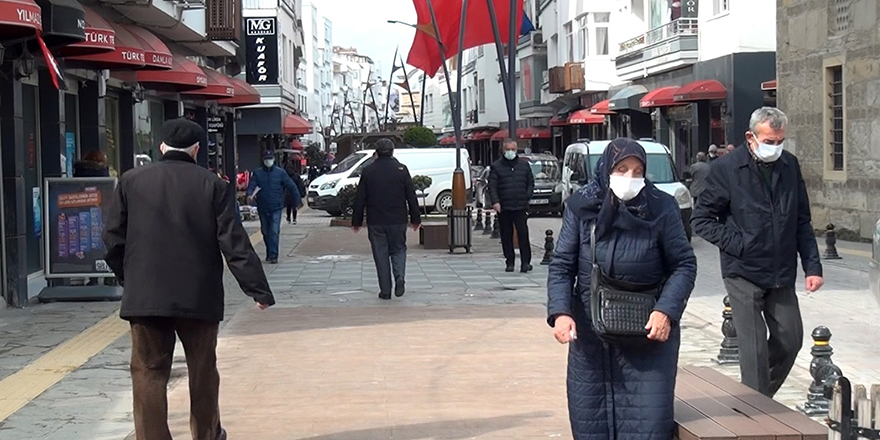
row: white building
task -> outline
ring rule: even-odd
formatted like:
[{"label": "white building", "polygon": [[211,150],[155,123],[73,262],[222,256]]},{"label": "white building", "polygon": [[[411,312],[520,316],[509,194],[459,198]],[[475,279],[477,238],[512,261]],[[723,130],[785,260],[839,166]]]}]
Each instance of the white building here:
[{"label": "white building", "polygon": [[316,2],[308,0],[303,4],[304,61],[299,66],[298,88],[301,114],[312,123],[316,130],[305,139],[324,146],[324,128],[330,126],[330,116],[332,112],[330,105],[330,98],[332,94],[332,22],[321,14]]},{"label": "white building", "polygon": [[379,117],[378,112],[384,109],[384,95],[380,73],[371,58],[364,55],[359,55],[356,48],[346,48],[335,46],[333,50],[333,124],[335,133],[370,132],[379,130]]}]

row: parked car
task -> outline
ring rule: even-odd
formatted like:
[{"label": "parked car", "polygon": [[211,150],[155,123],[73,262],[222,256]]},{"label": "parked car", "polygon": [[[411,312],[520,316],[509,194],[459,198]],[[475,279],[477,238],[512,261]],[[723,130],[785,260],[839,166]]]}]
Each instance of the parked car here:
[{"label": "parked car", "polygon": [[520,156],[529,162],[535,181],[534,192],[529,204],[529,213],[540,213],[557,215],[561,215],[563,211],[561,177],[562,179],[561,169],[559,161],[555,156],[548,154],[528,154]]},{"label": "parked car", "polygon": [[[644,140],[639,140],[647,155],[646,178],[656,185],[659,189],[673,196],[678,203],[681,211],[681,216],[689,241],[692,235],[692,230],[690,226],[690,219],[693,212],[693,199],[688,189],[682,182],[676,170],[672,154],[666,145],[654,141]],[[562,178],[562,198],[563,202],[572,194],[577,191],[591,179],[600,158],[606,147],[611,141],[607,140],[597,141],[585,141],[577,141],[567,147],[563,161]]]},{"label": "parked car", "polygon": [[878,218],[873,235],[872,257],[869,266],[869,281],[870,289],[880,305],[880,220]]},{"label": "parked car", "polygon": [[[424,175],[432,178],[432,184],[425,192],[424,197],[420,193],[418,198],[421,205],[445,215],[452,207],[452,179],[455,168],[455,148],[395,149],[394,156],[397,160],[408,167],[411,176]],[[374,150],[362,150],[353,153],[344,159],[334,168],[325,174],[314,179],[308,186],[307,203],[310,208],[325,211],[334,216],[342,215],[337,195],[340,188],[357,183],[364,168],[372,163]],[[461,148],[461,165],[464,172],[466,189],[471,190],[471,173],[469,167],[467,150]]]}]

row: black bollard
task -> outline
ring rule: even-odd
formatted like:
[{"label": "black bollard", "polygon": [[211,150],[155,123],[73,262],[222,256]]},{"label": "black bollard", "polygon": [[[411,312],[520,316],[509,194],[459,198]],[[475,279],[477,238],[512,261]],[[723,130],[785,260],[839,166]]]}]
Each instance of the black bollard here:
[{"label": "black bollard", "polygon": [[832,360],[833,349],[829,344],[832,335],[828,327],[820,326],[814,329],[811,336],[815,343],[810,351],[813,358],[810,364],[810,371],[813,381],[810,386],[806,402],[797,409],[810,417],[828,415],[830,401],[826,394],[826,389],[834,385],[838,378],[842,377],[842,371]]},{"label": "black bollard", "polygon": [[553,234],[552,230],[548,229],[545,233],[545,242],[544,249],[545,251],[544,256],[540,264],[543,265],[549,265],[552,260],[553,253],[554,249]]},{"label": "black bollard", "polygon": [[494,219],[493,226],[491,234],[491,238],[494,239],[500,239],[500,235],[499,224],[498,216],[497,213]]},{"label": "black bollard", "polygon": [[715,361],[720,365],[733,364],[739,363],[737,333],[732,318],[732,311],[728,295],[723,298],[724,310],[722,314],[723,320],[721,328],[724,338],[721,343],[721,347]]},{"label": "black bollard", "polygon": [[484,228],[483,219],[483,210],[481,209],[477,209],[476,222],[474,227],[474,231],[479,231],[483,229]]},{"label": "black bollard", "polygon": [[492,234],[492,211],[487,210],[486,213],[485,226],[483,230],[483,235],[488,235]]},{"label": "black bollard", "polygon": [[836,246],[836,237],[835,226],[832,224],[828,224],[826,227],[825,239],[826,247],[823,257],[825,259],[841,259],[837,251]]}]

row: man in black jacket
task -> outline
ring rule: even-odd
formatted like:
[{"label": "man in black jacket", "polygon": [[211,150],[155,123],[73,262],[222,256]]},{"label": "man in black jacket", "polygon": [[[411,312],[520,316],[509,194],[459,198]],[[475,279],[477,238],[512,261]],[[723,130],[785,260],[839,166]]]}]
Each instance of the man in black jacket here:
[{"label": "man in black jacket", "polygon": [[421,222],[418,201],[408,168],[393,158],[394,143],[387,139],[381,139],[376,144],[376,160],[364,169],[359,181],[353,209],[352,228],[357,233],[363,225],[365,210],[368,222],[368,234],[376,267],[380,291],[379,298],[386,300],[391,300],[392,276],[393,268],[394,292],[397,297],[403,296],[405,292],[406,232],[408,217],[414,231],[418,231]]},{"label": "man in black jacket", "polygon": [[130,321],[132,342],[131,372],[133,385],[135,431],[137,440],[171,440],[167,420],[166,390],[171,370],[176,334],[183,344],[190,378],[191,424],[193,438],[201,440],[226,439],[226,434],[221,426],[218,402],[219,376],[216,366],[216,347],[219,323],[224,317],[223,256],[243,291],[257,302],[261,310],[275,303],[260,262],[242,225],[236,219],[233,186],[194,163],[204,131],[198,124],[181,118],[164,123],[161,161],[130,170],[120,178],[106,224],[104,239],[107,249],[106,261],[124,288],[120,317]]},{"label": "man in black jacket", "polygon": [[742,383],[770,397],[779,390],[793,366],[803,341],[803,326],[795,289],[798,253],[801,258],[807,292],[814,292],[823,285],[822,268],[811,221],[810,204],[797,157],[782,149],[788,118],[777,108],[763,107],[752,113],[745,146],[735,149],[712,163],[704,191],[699,198],[691,223],[697,234],[720,248],[722,276],[730,299],[735,327],[737,331]]},{"label": "man in black jacket", "polygon": [[517,143],[513,140],[505,140],[502,149],[503,157],[494,162],[490,167],[488,191],[490,201],[498,216],[503,253],[506,261],[506,272],[514,272],[515,254],[513,240],[514,226],[517,232],[521,258],[521,272],[526,273],[532,270],[531,261],[531,251],[527,221],[527,212],[534,188],[534,177],[528,161],[520,159],[517,155]]}]

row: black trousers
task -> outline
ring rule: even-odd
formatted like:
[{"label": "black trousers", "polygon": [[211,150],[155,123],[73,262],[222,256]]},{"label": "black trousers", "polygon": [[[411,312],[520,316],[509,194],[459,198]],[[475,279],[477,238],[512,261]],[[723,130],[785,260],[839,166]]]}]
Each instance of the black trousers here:
[{"label": "black trousers", "polygon": [[502,210],[498,216],[499,220],[499,229],[503,252],[507,266],[513,266],[515,261],[515,254],[513,242],[514,227],[518,236],[522,265],[528,265],[531,261],[531,247],[529,239],[529,234],[527,222],[527,214],[525,210]]},{"label": "black trousers", "polygon": [[286,214],[287,220],[288,222],[297,220],[297,214],[298,210],[291,204],[286,204]]},{"label": "black trousers", "polygon": [[795,363],[798,354],[803,344],[803,325],[796,294],[794,287],[763,289],[742,278],[725,278],[724,283],[729,296],[738,343],[742,383],[771,398],[781,387]]},{"label": "black trousers", "polygon": [[392,291],[392,270],[394,281],[398,284],[404,282],[406,269],[406,224],[382,225],[368,224],[368,237],[370,241],[374,260],[376,267],[380,293],[384,295],[390,295]]}]

